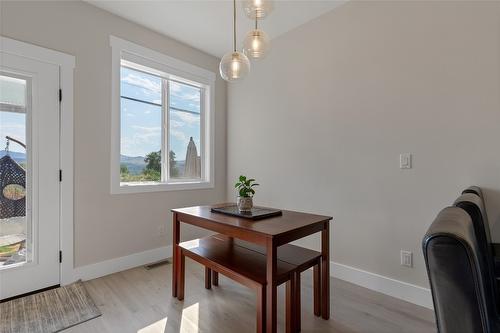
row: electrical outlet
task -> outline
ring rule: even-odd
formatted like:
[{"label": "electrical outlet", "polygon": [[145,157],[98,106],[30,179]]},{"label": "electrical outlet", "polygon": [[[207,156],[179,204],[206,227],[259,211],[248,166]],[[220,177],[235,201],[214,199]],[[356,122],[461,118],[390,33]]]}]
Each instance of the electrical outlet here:
[{"label": "electrical outlet", "polygon": [[166,236],[167,234],[167,229],[166,225],[160,225],[157,230],[158,232],[158,236],[163,237],[161,236]]},{"label": "electrical outlet", "polygon": [[401,250],[400,253],[401,265],[407,267],[413,267],[412,258],[412,252],[410,251]]},{"label": "electrical outlet", "polygon": [[411,169],[412,167],[412,155],[409,153],[403,153],[401,154],[400,155],[400,169]]}]

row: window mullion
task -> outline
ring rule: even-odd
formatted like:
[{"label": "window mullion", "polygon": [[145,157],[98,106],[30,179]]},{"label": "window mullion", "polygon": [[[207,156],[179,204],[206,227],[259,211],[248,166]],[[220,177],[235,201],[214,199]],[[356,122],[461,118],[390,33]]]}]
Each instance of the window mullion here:
[{"label": "window mullion", "polygon": [[161,178],[162,182],[168,182],[169,176],[169,154],[168,149],[169,145],[168,138],[168,107],[169,95],[168,97],[169,85],[168,80],[162,78],[162,145],[161,149],[162,161],[161,168],[162,166]]},{"label": "window mullion", "polygon": [[206,136],[206,107],[206,103],[205,99],[206,95],[206,90],[203,86],[200,90],[200,174],[201,180],[207,180],[206,167],[206,143],[208,142]]}]

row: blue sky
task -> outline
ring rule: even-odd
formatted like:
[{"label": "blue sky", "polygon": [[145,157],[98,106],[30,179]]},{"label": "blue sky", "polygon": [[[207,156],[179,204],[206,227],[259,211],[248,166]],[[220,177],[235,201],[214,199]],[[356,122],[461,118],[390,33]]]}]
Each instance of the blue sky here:
[{"label": "blue sky", "polygon": [[[122,98],[121,111],[121,154],[129,156],[144,156],[151,152],[161,150],[161,107],[129,100]],[[192,135],[200,154],[200,89],[174,81],[170,81],[170,99],[169,103],[171,107],[187,110],[192,112],[175,111],[171,109],[169,122],[170,140],[170,149],[176,152],[176,160],[184,160],[189,139]],[[158,104],[162,103],[161,97],[162,83],[160,78],[127,68],[122,67],[121,76],[121,95]]]},{"label": "blue sky", "polygon": [[[6,140],[5,138],[7,135],[14,138],[19,140],[24,143],[26,143],[25,126],[26,116],[22,113],[0,112],[0,150],[4,150],[6,145]],[[8,150],[13,151],[25,153],[25,149],[19,145],[13,142],[12,141]]]}]

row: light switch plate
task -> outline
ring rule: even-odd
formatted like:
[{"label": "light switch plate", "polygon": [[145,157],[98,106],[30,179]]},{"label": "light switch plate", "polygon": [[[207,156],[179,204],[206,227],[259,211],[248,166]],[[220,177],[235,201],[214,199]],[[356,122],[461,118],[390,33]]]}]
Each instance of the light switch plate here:
[{"label": "light switch plate", "polygon": [[411,267],[413,266],[412,253],[413,252],[409,251],[401,250],[400,253],[401,260],[401,264],[402,266]]},{"label": "light switch plate", "polygon": [[401,154],[400,155],[400,169],[411,169],[412,167],[412,155],[409,153],[403,153]]}]

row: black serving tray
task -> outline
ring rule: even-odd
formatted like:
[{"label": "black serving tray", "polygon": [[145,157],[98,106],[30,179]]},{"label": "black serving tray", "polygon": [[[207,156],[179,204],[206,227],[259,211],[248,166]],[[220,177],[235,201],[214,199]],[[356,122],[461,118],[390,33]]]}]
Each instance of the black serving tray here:
[{"label": "black serving tray", "polygon": [[258,207],[253,207],[250,212],[240,212],[236,205],[232,205],[230,206],[221,207],[215,208],[211,208],[211,211],[215,213],[219,213],[232,216],[244,218],[248,219],[257,220],[263,219],[276,216],[281,216],[283,211],[279,210],[270,208]]}]

